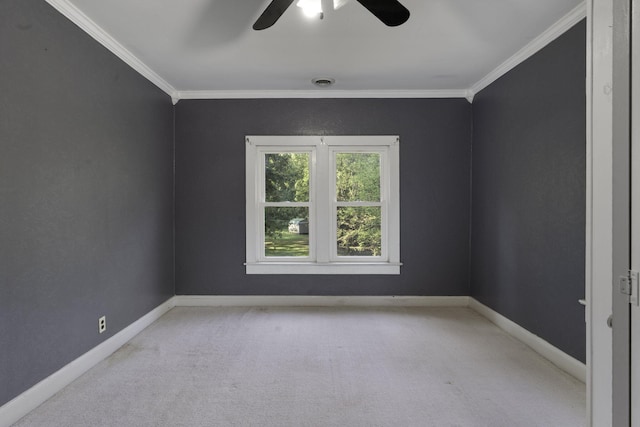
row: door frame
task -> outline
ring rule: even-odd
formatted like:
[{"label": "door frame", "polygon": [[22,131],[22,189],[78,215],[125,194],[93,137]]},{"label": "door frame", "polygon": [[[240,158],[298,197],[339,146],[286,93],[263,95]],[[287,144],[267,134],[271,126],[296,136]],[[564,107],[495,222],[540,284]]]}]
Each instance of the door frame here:
[{"label": "door frame", "polygon": [[586,255],[585,286],[587,334],[587,426],[612,426],[613,403],[612,394],[612,331],[607,325],[607,319],[612,312],[613,228],[613,189],[612,98],[613,60],[612,43],[613,9],[611,0],[587,0],[587,85],[586,206]]},{"label": "door frame", "polygon": [[612,297],[612,426],[629,426],[631,422],[631,350],[630,343],[631,333],[629,296],[621,292],[620,285],[622,277],[628,277],[631,266],[631,149],[630,128],[631,124],[630,83],[631,24],[630,17],[631,0],[613,0],[612,86],[613,90],[612,113],[613,184],[612,190],[613,234]]},{"label": "door frame", "polygon": [[[640,70],[640,0],[630,0],[629,21],[629,72],[630,96],[628,100],[629,107],[630,149],[631,189],[630,193],[631,205],[630,214],[631,242],[630,249],[631,253],[630,262],[631,270],[640,271],[640,73],[636,70]],[[632,426],[636,427],[640,426],[640,294],[631,299],[635,300],[630,306],[630,370],[629,374],[630,400],[630,421]],[[638,289],[631,290],[637,293]]]}]

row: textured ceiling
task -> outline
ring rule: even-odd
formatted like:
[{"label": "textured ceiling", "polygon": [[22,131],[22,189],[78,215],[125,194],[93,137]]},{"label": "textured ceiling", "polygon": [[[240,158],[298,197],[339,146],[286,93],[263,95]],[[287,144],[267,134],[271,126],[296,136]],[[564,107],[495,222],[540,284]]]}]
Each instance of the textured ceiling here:
[{"label": "textured ceiling", "polygon": [[400,0],[411,12],[410,20],[398,27],[387,27],[354,0],[337,11],[331,10],[331,1],[324,0],[324,19],[309,19],[293,4],[272,28],[256,32],[250,27],[269,2],[264,0],[66,0],[177,91],[260,91],[317,90],[310,81],[315,77],[332,77],[337,81],[329,90],[360,91],[447,91],[468,89],[550,27],[583,3],[577,0]]}]

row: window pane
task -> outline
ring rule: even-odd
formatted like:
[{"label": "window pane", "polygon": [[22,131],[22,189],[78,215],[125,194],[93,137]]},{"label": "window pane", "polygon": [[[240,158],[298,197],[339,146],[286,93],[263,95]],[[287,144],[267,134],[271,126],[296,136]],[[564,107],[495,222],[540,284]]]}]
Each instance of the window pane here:
[{"label": "window pane", "polygon": [[265,155],[265,202],[283,202],[287,201],[296,202],[304,202],[309,201],[309,153],[270,153]]},{"label": "window pane", "polygon": [[337,256],[381,256],[381,207],[337,207]]},{"label": "window pane", "polygon": [[357,201],[380,201],[380,153],[336,153],[336,193],[338,201],[354,202]]},{"label": "window pane", "polygon": [[309,211],[308,207],[265,207],[265,257],[280,257],[284,256],[299,257],[305,257],[309,256],[309,223],[308,219]]}]

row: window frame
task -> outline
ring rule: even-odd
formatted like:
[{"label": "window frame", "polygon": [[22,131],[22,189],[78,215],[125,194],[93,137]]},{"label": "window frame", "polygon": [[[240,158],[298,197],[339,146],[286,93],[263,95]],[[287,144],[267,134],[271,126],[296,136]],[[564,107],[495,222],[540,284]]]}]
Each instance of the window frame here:
[{"label": "window frame", "polygon": [[[399,137],[391,135],[374,135],[370,136],[246,136],[246,274],[400,274],[400,258]],[[310,152],[309,191],[309,257],[266,257],[264,253],[264,208],[275,202],[265,202],[264,154],[286,152]],[[336,194],[336,169],[335,154],[341,152],[353,153],[362,152],[380,153],[380,202],[373,203],[381,206],[381,226],[382,252],[380,256],[338,256],[336,243],[337,231],[336,215],[338,205],[351,204],[347,202],[338,202]],[[293,207],[307,202],[282,202],[282,204]],[[372,202],[350,202],[358,205],[369,206]]]}]

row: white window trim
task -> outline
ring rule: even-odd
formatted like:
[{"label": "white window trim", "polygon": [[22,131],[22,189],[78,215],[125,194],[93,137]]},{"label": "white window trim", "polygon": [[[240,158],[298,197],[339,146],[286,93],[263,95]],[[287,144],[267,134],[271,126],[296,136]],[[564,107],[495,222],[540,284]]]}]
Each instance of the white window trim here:
[{"label": "white window trim", "polygon": [[[399,136],[246,136],[246,274],[400,274],[400,247],[399,182]],[[360,149],[364,152],[381,152],[381,205],[383,209],[382,238],[383,252],[380,257],[338,257],[330,234],[318,230],[332,230],[335,235],[335,225],[330,223],[336,208],[334,166],[329,157],[336,152],[352,152]],[[273,257],[265,258],[263,254],[264,237],[262,213],[264,204],[262,200],[264,167],[261,160],[264,153],[287,150],[310,152],[312,166],[310,196],[309,204],[310,210],[310,256],[301,258]],[[331,195],[325,200],[316,200],[318,194]],[[317,165],[331,165],[322,169]]]}]

